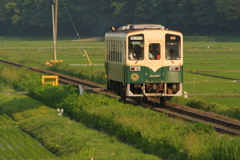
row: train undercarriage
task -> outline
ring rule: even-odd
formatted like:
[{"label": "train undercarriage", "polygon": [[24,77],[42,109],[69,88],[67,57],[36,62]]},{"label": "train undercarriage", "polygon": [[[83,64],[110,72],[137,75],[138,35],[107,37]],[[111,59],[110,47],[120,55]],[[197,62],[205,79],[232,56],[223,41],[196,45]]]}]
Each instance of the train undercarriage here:
[{"label": "train undercarriage", "polygon": [[127,84],[123,85],[121,82],[111,81],[110,81],[107,86],[107,89],[114,92],[116,94],[120,95],[121,97],[121,99],[125,100],[127,96],[128,97],[134,97],[138,100],[144,99],[148,99],[148,97],[152,97],[159,98],[160,100],[160,104],[165,105],[167,100],[171,99],[174,96],[181,95],[181,85],[180,83],[135,83]]}]

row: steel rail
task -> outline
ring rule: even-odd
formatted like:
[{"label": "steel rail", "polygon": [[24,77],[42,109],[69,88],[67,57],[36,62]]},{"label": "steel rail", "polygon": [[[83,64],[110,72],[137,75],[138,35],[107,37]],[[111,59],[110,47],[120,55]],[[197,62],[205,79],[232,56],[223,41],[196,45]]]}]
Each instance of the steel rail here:
[{"label": "steel rail", "polygon": [[[199,122],[199,123],[203,122],[207,124],[211,124],[216,130],[221,132],[230,134],[231,135],[240,135],[240,125],[238,124],[237,124],[216,118],[210,117],[210,116],[199,113],[194,112],[183,109],[180,108],[181,105],[174,104],[170,102],[167,102],[167,105],[163,107],[163,110],[169,114],[169,116],[180,117],[188,121]],[[160,108],[152,108],[152,110],[158,111],[162,111],[158,109]],[[204,113],[203,111],[202,113]]]}]

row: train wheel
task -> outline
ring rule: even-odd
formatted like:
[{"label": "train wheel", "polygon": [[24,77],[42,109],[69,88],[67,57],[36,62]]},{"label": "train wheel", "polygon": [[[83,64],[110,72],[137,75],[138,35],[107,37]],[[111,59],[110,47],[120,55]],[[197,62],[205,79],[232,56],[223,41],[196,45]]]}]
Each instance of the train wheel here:
[{"label": "train wheel", "polygon": [[107,90],[110,91],[112,90],[112,82],[111,81],[107,81]]},{"label": "train wheel", "polygon": [[125,89],[127,89],[125,87],[121,85],[121,94],[120,92],[121,96],[121,100],[124,101],[126,100],[126,93]]},{"label": "train wheel", "polygon": [[144,97],[146,96],[142,97],[142,101],[144,102],[148,101],[148,97]]},{"label": "train wheel", "polygon": [[142,103],[142,99],[139,97],[134,97],[134,101],[135,100],[137,105],[143,104]]},{"label": "train wheel", "polygon": [[121,101],[125,101],[126,100],[126,96],[121,96]]},{"label": "train wheel", "polygon": [[161,106],[165,106],[166,104],[166,99],[167,101],[166,97],[160,97],[160,104]]}]

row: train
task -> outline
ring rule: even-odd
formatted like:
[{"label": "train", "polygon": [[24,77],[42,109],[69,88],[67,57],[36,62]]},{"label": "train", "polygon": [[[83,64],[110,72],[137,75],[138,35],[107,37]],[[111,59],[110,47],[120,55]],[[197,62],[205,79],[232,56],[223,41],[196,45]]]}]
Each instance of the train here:
[{"label": "train", "polygon": [[182,87],[183,81],[183,36],[181,32],[167,29],[163,26],[159,24],[129,24],[121,26],[116,30],[113,26],[109,31],[105,33],[105,62],[104,62],[106,77],[106,89],[119,95],[123,101],[128,97],[135,98],[138,100],[153,98],[159,98],[160,104],[165,105],[167,100],[169,100],[175,96],[183,96],[183,91]]}]

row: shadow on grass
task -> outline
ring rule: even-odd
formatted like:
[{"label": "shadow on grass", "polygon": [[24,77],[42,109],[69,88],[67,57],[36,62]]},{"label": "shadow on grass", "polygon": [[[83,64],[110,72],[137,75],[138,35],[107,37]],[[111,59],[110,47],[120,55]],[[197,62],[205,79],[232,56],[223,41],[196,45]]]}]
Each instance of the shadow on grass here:
[{"label": "shadow on grass", "polygon": [[[28,110],[36,109],[44,105],[42,103],[24,95],[21,95],[17,94],[15,95],[6,95],[2,96],[3,100],[2,101],[1,99],[2,103],[0,103],[0,110],[1,110],[5,113],[9,115],[16,113],[21,112]],[[12,99],[4,102],[5,96],[7,100],[7,96],[13,96]],[[1,115],[1,111],[0,113]]]}]

